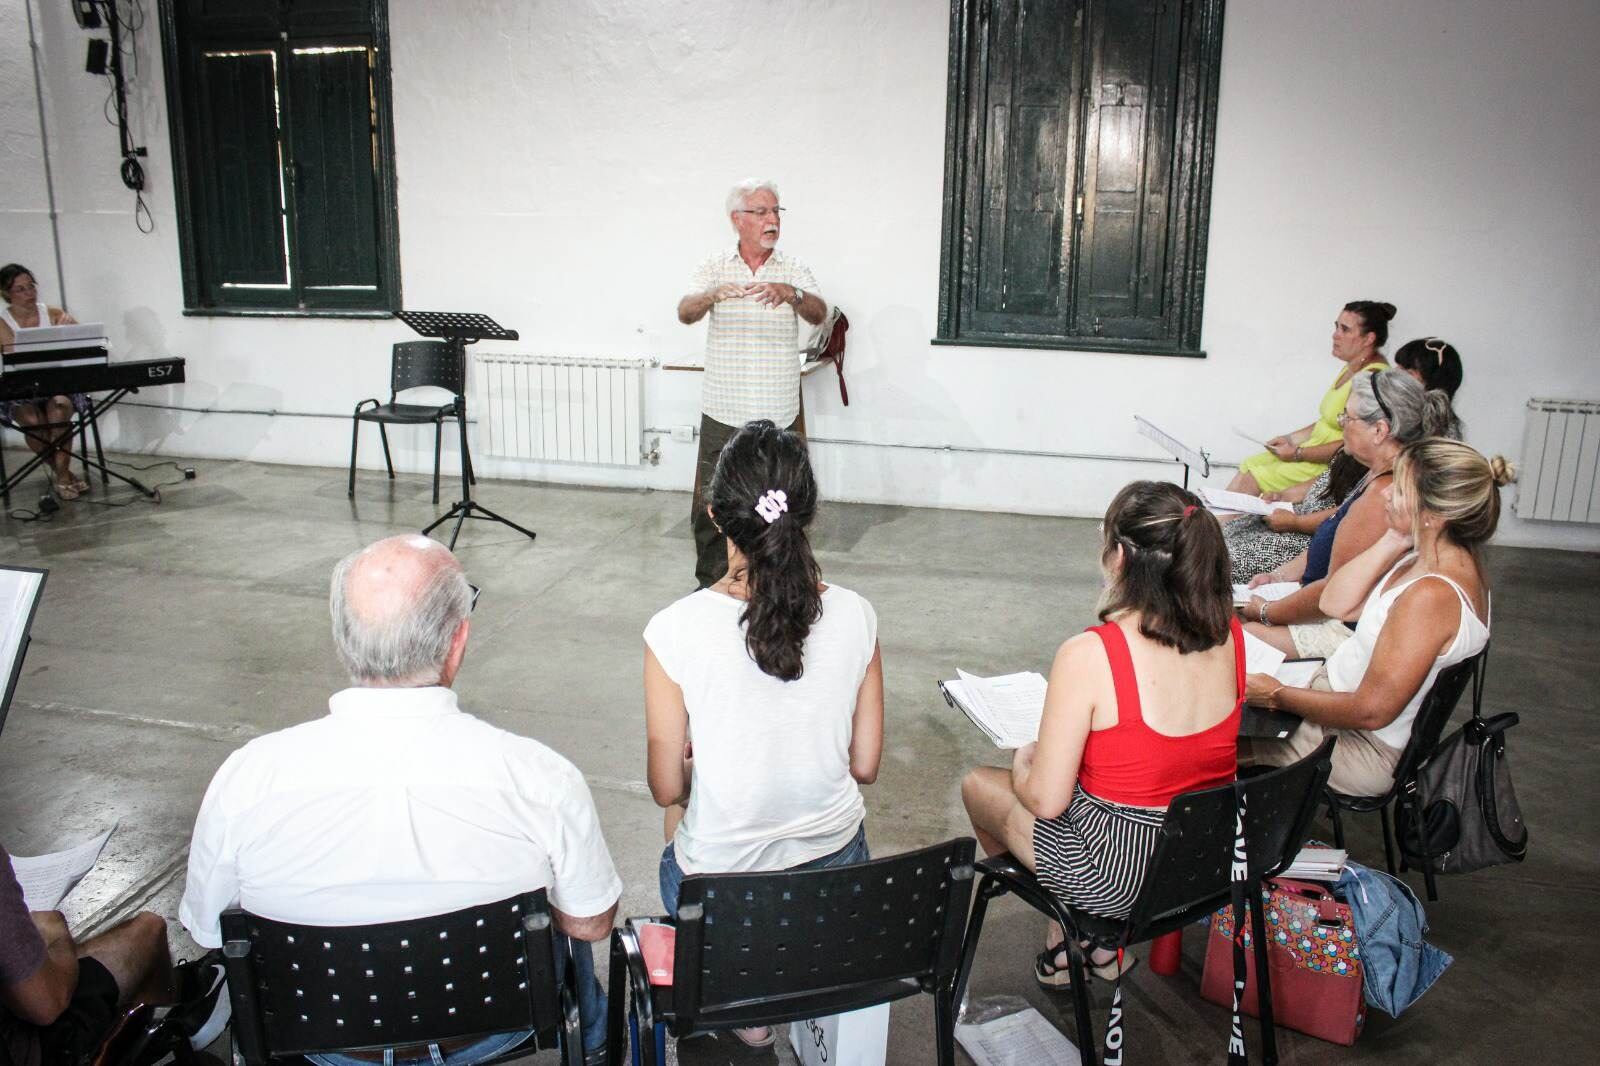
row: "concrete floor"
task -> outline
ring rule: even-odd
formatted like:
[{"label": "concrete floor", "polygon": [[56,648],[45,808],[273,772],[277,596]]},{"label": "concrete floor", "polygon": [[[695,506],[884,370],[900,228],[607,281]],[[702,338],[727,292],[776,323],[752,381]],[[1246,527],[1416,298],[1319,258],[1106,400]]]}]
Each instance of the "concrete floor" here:
[{"label": "concrete floor", "polygon": [[[199,461],[199,479],[166,488],[162,504],[113,508],[77,501],[49,523],[0,520],[4,561],[51,568],[29,655],[0,744],[0,837],[13,852],[39,854],[118,824],[100,864],[65,902],[75,929],[89,933],[142,906],[175,916],[192,821],[210,775],[246,739],[323,714],[327,695],[343,685],[327,636],[327,577],[337,557],[377,537],[422,526],[435,514],[425,477],[363,473],[352,504],[340,470]],[[1354,1051],[1280,1030],[1284,1063],[1553,1061],[1582,1057],[1600,1041],[1600,1003],[1591,967],[1600,943],[1600,863],[1594,714],[1600,630],[1592,624],[1600,556],[1497,548],[1490,557],[1497,592],[1487,711],[1519,710],[1525,723],[1511,734],[1512,762],[1534,844],[1525,864],[1445,881],[1430,914],[1433,941],[1457,958],[1438,986],[1398,1021],[1374,1012]],[[459,692],[473,714],[550,743],[588,775],[625,888],[623,913],[656,913],[660,818],[645,789],[639,635],[650,614],[693,587],[686,495],[487,482],[479,493],[488,505],[540,532],[531,544],[501,525],[471,523],[458,552],[481,596]],[[993,748],[938,696],[934,683],[958,665],[979,672],[1046,667],[1057,643],[1089,622],[1098,584],[1093,521],[859,505],[828,505],[813,536],[827,578],[866,594],[879,611],[887,690],[887,742],[881,778],[867,790],[869,842],[880,856],[967,831],[956,784],[966,767],[999,760]],[[1222,1056],[1229,1015],[1198,997],[1203,930],[1186,935],[1181,975],[1164,979],[1141,967],[1126,983],[1128,1055],[1142,1062],[1215,1062]],[[1042,924],[1012,900],[992,908],[971,989],[978,1007],[1008,996],[1031,1004],[1072,1037],[1071,997],[1039,991],[1028,972]],[[890,1062],[931,1063],[931,1003],[924,996],[894,1005]],[[789,1062],[791,1053],[750,1053],[726,1039],[686,1043],[682,1062]],[[1382,864],[1375,821],[1353,831],[1352,849],[1370,864]],[[1096,986],[1096,1026],[1104,1026],[1110,988]],[[196,950],[174,924],[174,949],[184,957]],[[13,504],[37,500],[39,478]]]}]

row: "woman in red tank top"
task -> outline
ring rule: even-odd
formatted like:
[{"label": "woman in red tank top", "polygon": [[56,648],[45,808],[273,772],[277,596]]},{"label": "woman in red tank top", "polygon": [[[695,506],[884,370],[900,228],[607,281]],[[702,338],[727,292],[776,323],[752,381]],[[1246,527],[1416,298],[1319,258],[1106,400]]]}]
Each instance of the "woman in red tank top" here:
[{"label": "woman in red tank top", "polygon": [[[962,795],[978,841],[988,855],[1008,850],[1064,902],[1112,918],[1126,917],[1142,884],[1167,806],[1176,795],[1233,781],[1244,672],[1243,636],[1233,615],[1227,548],[1218,523],[1195,496],[1171,483],[1142,481],[1127,485],[1112,502],[1103,523],[1102,565],[1106,580],[1099,625],[1062,643],[1052,666],[1038,741],[1016,750],[1011,769],[976,768],[963,780]],[[1057,987],[1068,981],[1058,930],[1036,966],[1040,983]],[[1090,959],[1092,972],[1108,980],[1116,976],[1116,957],[1098,952]]]}]

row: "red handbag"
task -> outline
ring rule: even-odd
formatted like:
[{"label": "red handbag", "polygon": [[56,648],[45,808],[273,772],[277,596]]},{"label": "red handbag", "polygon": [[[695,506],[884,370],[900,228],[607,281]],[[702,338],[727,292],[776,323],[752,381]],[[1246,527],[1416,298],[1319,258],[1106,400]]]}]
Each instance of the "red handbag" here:
[{"label": "red handbag", "polygon": [[846,343],[846,334],[849,328],[849,320],[838,307],[833,307],[823,322],[819,324],[805,350],[807,362],[827,361],[833,363],[838,379],[842,403],[847,407],[849,403],[844,374],[844,359]]},{"label": "red handbag", "polygon": [[[1332,896],[1325,885],[1284,879],[1269,880],[1262,890],[1275,1024],[1345,1046],[1353,1044],[1363,1028],[1365,1017],[1362,962],[1349,907]],[[1218,1005],[1232,1007],[1233,979],[1232,942],[1234,927],[1232,907],[1223,907],[1212,917],[1201,986],[1202,997]],[[1242,1000],[1242,1010],[1255,1017],[1258,1013],[1253,937],[1248,927],[1245,933],[1247,978]]]}]

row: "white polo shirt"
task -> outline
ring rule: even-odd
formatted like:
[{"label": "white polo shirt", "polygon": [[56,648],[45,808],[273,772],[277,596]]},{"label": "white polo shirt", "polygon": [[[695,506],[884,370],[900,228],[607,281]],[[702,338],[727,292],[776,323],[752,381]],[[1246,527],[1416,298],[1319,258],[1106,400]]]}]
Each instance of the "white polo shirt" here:
[{"label": "white polo shirt", "polygon": [[179,919],[201,946],[220,947],[219,913],[235,903],[266,918],[306,924],[353,925],[428,917],[546,887],[553,907],[579,918],[602,913],[619,898],[622,886],[605,844],[590,791],[577,767],[539,742],[498,729],[459,710],[455,692],[441,687],[401,689],[349,688],[329,698],[329,716],[256,739],[230,755],[209,785],[196,822]]},{"label": "white polo shirt", "polygon": [[[702,401],[702,412],[722,424],[737,427],[753,419],[769,418],[781,428],[790,425],[799,414],[799,314],[787,303],[768,308],[753,297],[739,297],[714,304],[709,313]],[[703,260],[691,280],[691,292],[702,292],[724,284],[785,283],[814,294],[818,284],[807,267],[775,248],[758,270],[752,272],[735,247]]]}]

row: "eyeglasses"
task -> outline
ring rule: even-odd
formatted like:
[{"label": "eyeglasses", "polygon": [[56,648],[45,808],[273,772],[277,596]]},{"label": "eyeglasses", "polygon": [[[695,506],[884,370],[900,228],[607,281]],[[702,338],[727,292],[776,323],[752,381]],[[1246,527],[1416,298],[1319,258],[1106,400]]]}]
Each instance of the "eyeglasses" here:
[{"label": "eyeglasses", "polygon": [[737,209],[738,213],[752,215],[764,219],[770,217],[777,219],[788,209],[781,207],[776,207],[768,208],[764,207],[756,209]]},{"label": "eyeglasses", "polygon": [[1445,352],[1449,345],[1441,339],[1437,338],[1429,338],[1424,343],[1425,348],[1436,355],[1437,365],[1442,366]]},{"label": "eyeglasses", "polygon": [[473,612],[482,590],[477,586],[469,583],[468,587],[470,591],[469,609],[469,613]]}]

